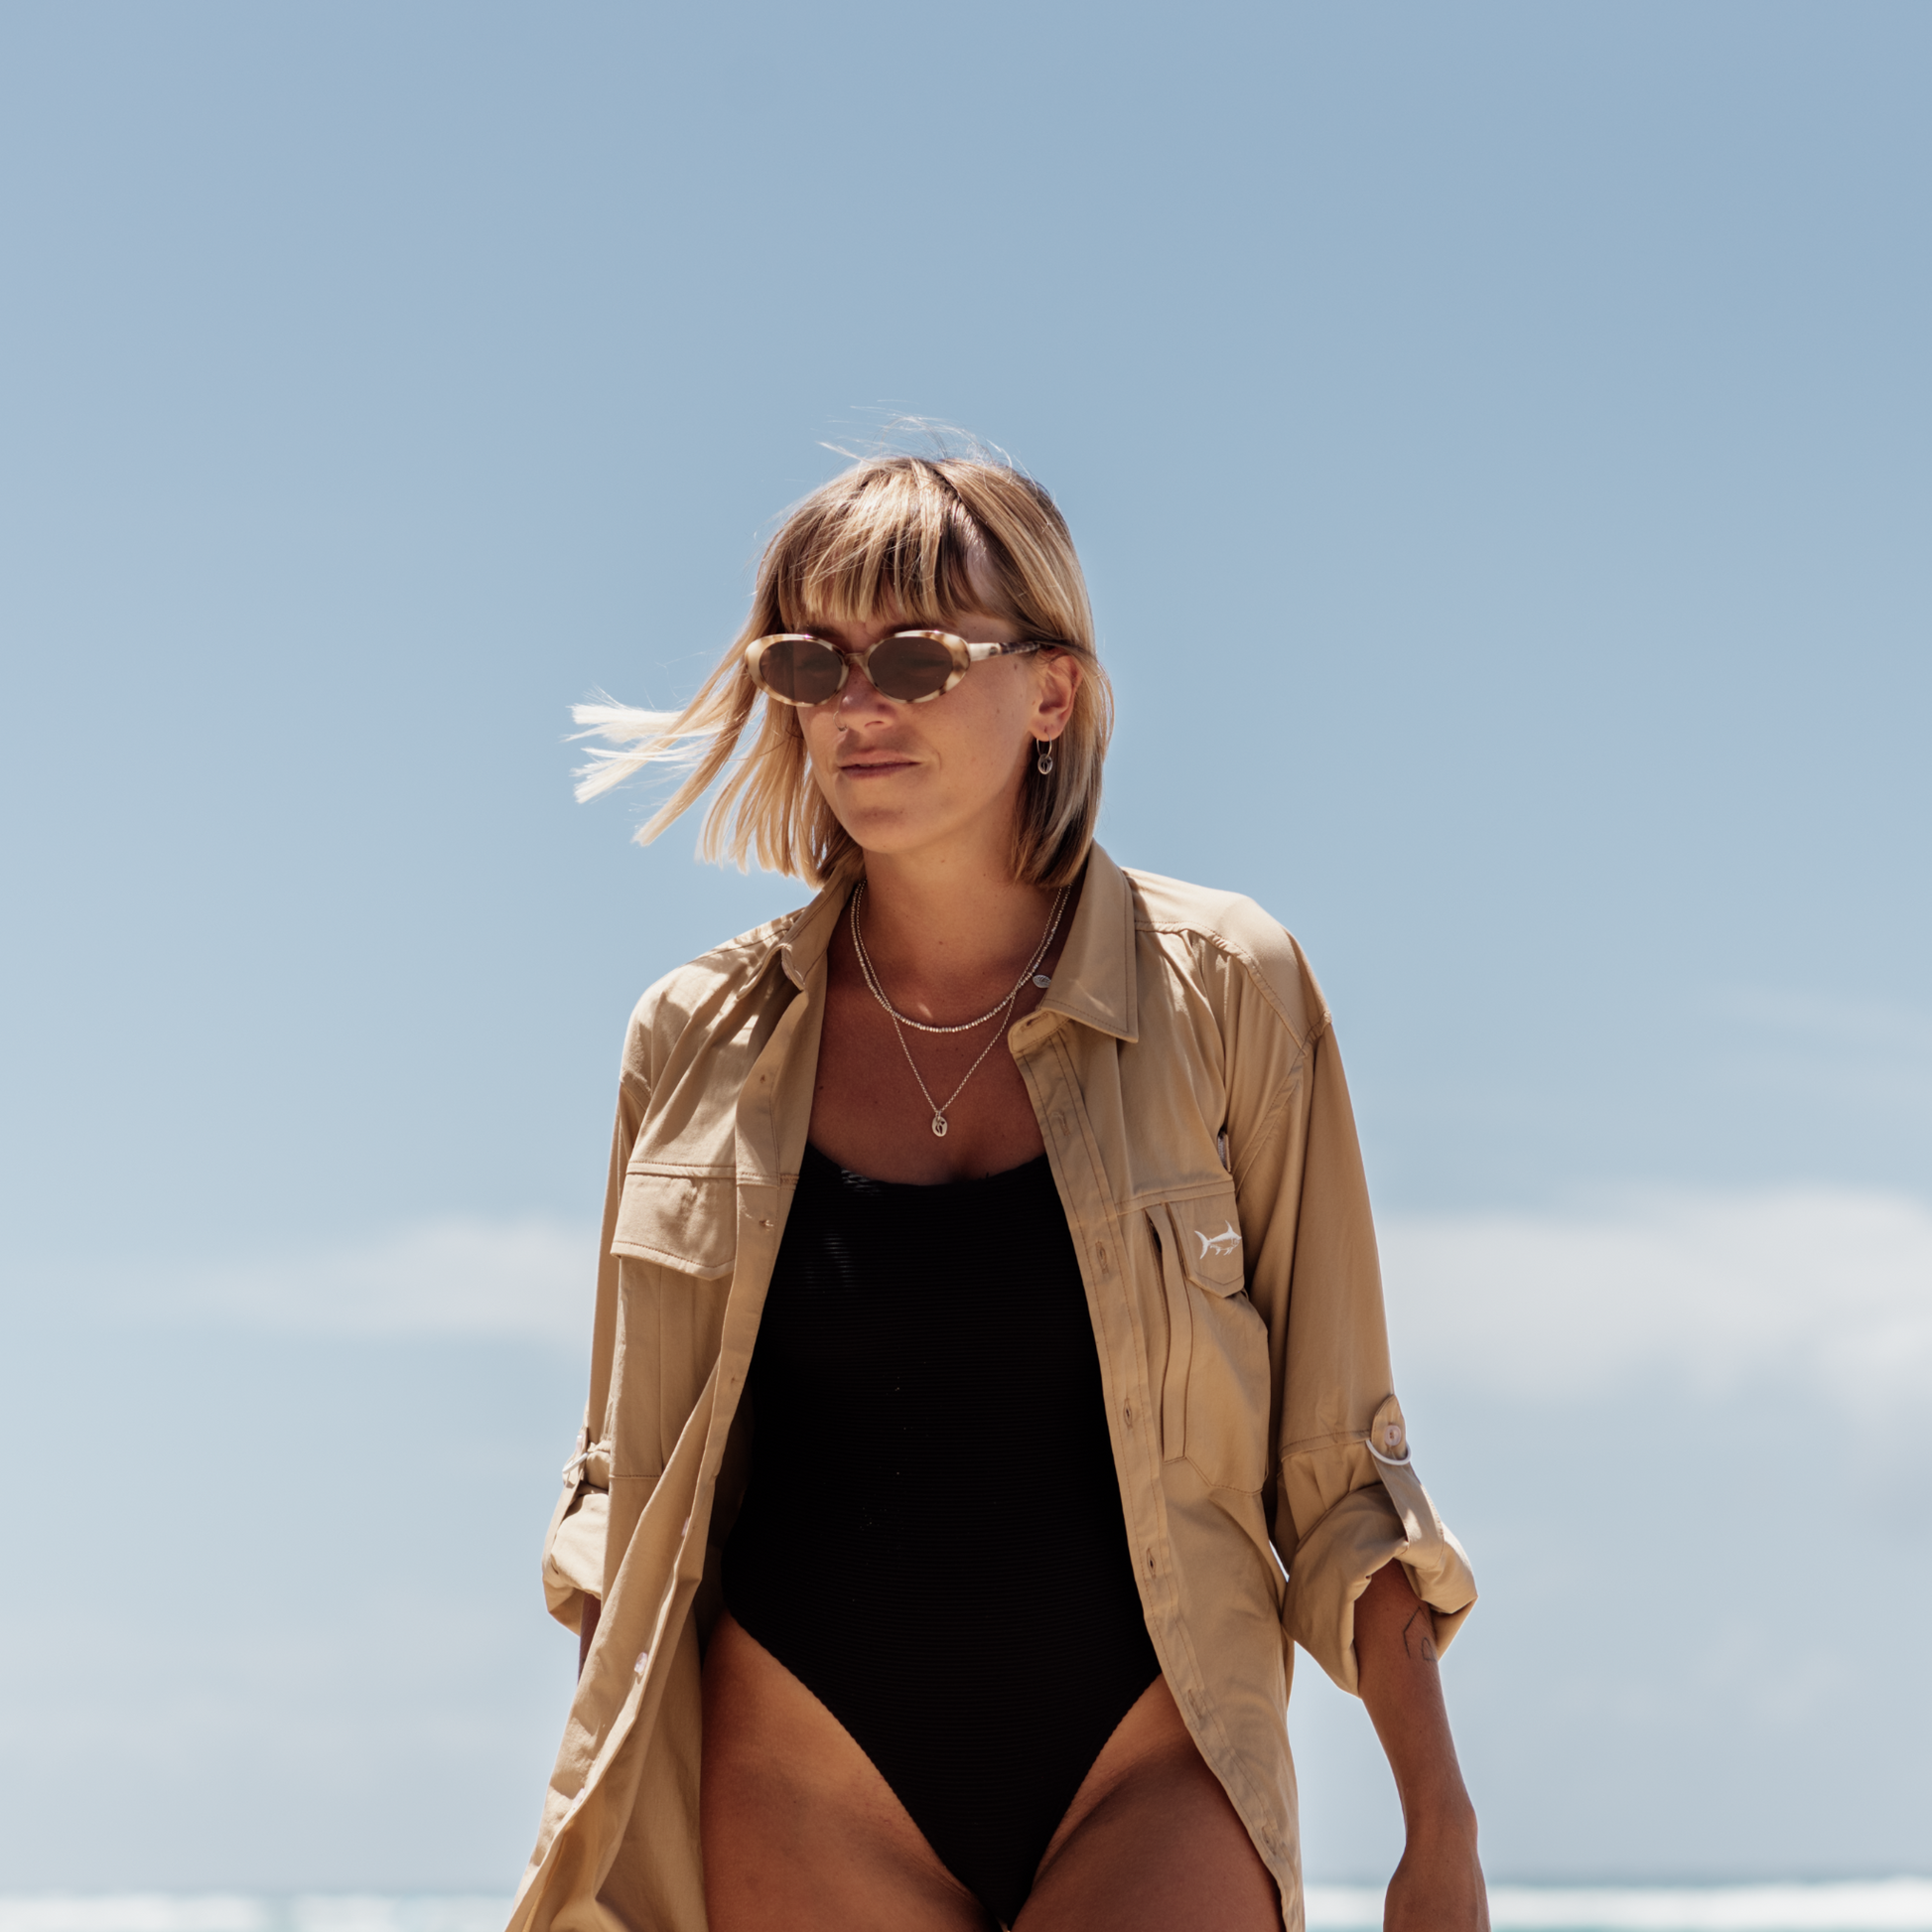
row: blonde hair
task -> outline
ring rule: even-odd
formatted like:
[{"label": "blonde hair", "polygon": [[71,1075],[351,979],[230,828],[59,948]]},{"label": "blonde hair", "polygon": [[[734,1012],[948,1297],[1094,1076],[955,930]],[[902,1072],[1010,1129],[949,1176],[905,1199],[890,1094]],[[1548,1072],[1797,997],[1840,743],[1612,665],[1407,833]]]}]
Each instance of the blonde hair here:
[{"label": "blonde hair", "polygon": [[[1045,489],[1010,466],[983,459],[895,455],[862,460],[787,512],[762,554],[747,625],[694,697],[678,712],[649,712],[610,703],[574,707],[582,733],[627,749],[593,751],[575,792],[584,801],[655,763],[685,768],[684,780],[635,836],[647,845],[690,808],[732,761],[762,696],[744,665],[744,646],[757,636],[823,623],[866,623],[883,614],[910,624],[946,627],[969,610],[1007,621],[1018,637],[1051,639],[1084,667],[1073,710],[1044,776],[1029,759],[1013,838],[1014,877],[1051,889],[1075,878],[1093,837],[1112,717],[1112,689],[1098,661],[1084,580],[1067,526]],[[855,848],[810,776],[801,725],[793,708],[766,701],[755,737],[707,814],[699,849],[706,861],[729,859],[823,885]]]}]

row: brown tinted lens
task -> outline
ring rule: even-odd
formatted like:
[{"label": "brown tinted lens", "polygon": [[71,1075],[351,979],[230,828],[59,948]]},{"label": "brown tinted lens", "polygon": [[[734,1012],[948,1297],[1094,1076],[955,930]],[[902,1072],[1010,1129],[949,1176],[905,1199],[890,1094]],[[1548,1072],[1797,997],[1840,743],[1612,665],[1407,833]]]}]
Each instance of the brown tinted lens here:
[{"label": "brown tinted lens", "polygon": [[841,666],[839,653],[827,644],[811,639],[778,639],[764,648],[759,660],[760,680],[770,692],[794,704],[810,706],[827,700],[839,689]]},{"label": "brown tinted lens", "polygon": [[870,674],[877,689],[886,696],[902,701],[915,701],[933,696],[943,690],[955,667],[949,649],[934,637],[913,633],[888,637],[875,648],[870,661]]}]

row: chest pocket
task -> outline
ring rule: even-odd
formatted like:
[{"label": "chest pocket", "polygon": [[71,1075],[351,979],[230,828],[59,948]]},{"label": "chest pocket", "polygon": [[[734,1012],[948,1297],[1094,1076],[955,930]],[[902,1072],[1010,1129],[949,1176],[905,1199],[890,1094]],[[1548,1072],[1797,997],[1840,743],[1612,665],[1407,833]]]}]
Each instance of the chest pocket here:
[{"label": "chest pocket", "polygon": [[732,1274],[736,1256],[736,1180],[731,1171],[696,1173],[683,1170],[633,1167],[625,1173],[613,1243],[614,1253],[653,1262],[700,1279],[714,1279]]},{"label": "chest pocket", "polygon": [[619,1337],[614,1375],[614,1477],[652,1476],[663,1468],[716,1361],[736,1256],[737,1188],[734,1174],[634,1167],[625,1174],[612,1246],[620,1262]]},{"label": "chest pocket", "polygon": [[1170,1342],[1160,1395],[1164,1460],[1186,1459],[1209,1486],[1258,1493],[1266,1479],[1269,1397],[1269,1348],[1265,1325],[1245,1291],[1244,1255],[1232,1188],[1222,1194],[1159,1203],[1148,1210],[1159,1250]]}]

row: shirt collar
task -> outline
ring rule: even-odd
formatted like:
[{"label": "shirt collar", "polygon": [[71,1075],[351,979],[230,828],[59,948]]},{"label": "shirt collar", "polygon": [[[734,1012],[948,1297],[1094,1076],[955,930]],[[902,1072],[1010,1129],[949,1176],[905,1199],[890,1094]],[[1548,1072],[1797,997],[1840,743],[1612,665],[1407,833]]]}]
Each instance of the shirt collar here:
[{"label": "shirt collar", "polygon": [[1084,881],[1073,921],[1049,988],[1036,1011],[1054,1011],[1127,1042],[1138,1039],[1135,912],[1132,890],[1126,876],[1097,843],[1089,847]]},{"label": "shirt collar", "polygon": [[[1128,1042],[1138,1039],[1135,957],[1135,915],[1132,890],[1125,875],[1097,843],[1090,846],[1079,900],[1050,987],[1036,1011],[1055,1012]],[[822,963],[863,860],[859,852],[849,851],[819,895],[791,918],[776,941],[783,972],[800,990]]]},{"label": "shirt collar", "polygon": [[849,846],[816,898],[780,924],[776,945],[784,974],[803,991],[808,978],[821,966],[852,888],[863,868],[863,854]]}]

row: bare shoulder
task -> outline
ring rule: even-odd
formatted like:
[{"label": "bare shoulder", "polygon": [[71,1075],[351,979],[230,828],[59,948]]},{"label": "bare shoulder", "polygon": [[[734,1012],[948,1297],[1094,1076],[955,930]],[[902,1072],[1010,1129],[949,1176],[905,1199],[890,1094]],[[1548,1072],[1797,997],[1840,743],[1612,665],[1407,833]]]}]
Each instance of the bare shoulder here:
[{"label": "bare shoulder", "polygon": [[1181,948],[1159,948],[1171,970],[1180,969],[1188,953],[1202,970],[1217,958],[1235,967],[1302,1044],[1318,1035],[1328,1023],[1328,1008],[1302,946],[1283,924],[1247,895],[1123,868],[1133,894],[1137,933],[1156,940],[1166,937],[1185,942]]}]

